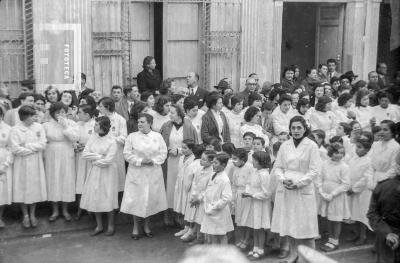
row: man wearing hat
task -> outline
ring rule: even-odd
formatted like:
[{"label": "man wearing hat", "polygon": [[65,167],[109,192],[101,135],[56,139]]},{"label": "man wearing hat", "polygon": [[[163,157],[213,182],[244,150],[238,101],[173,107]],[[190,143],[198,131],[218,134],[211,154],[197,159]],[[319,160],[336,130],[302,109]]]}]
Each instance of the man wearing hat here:
[{"label": "man wearing hat", "polygon": [[232,91],[229,93],[233,93],[233,91],[229,82],[229,80],[228,78],[224,78],[221,80],[220,81],[217,86],[214,86],[214,88],[222,94],[226,94],[224,93],[228,91],[226,90],[228,90]]}]

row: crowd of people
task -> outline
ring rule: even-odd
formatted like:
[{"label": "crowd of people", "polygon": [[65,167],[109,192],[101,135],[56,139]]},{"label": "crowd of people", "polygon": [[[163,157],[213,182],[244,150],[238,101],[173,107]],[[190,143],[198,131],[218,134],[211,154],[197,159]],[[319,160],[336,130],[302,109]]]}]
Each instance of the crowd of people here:
[{"label": "crowd of people", "polygon": [[[265,244],[275,244],[280,250],[278,257],[289,262],[296,260],[296,246],[301,244],[314,248],[317,237],[324,239],[320,249],[328,252],[338,249],[342,222],[358,224],[354,239],[355,245],[365,244],[369,229],[376,232],[378,258],[382,263],[399,258],[399,240],[400,220],[399,209],[400,157],[399,132],[400,110],[400,71],[391,82],[386,76],[386,64],[379,63],[376,71],[369,72],[368,81],[358,80],[352,71],[341,74],[336,71],[336,62],[333,58],[316,68],[308,69],[303,80],[297,65],[284,68],[281,83],[260,83],[257,74],[253,73],[247,78],[244,91],[238,92],[225,77],[212,91],[199,87],[199,74],[192,72],[187,73],[187,87],[177,87],[172,79],[162,80],[153,57],[146,57],[136,85],[125,87],[113,86],[109,97],[86,86],[86,76],[82,73],[82,88],[79,93],[72,91],[60,91],[50,85],[43,95],[34,93],[32,87],[27,86],[15,101],[9,102],[7,86],[0,85],[0,100],[0,228],[6,227],[2,219],[5,204],[19,203],[22,211],[22,225],[26,228],[35,227],[40,223],[35,214],[37,202],[51,201],[53,211],[47,220],[54,221],[62,215],[67,222],[72,220],[68,205],[76,201],[79,208],[74,216],[77,221],[85,210],[95,215],[96,225],[92,235],[113,235],[116,211],[133,216],[132,238],[137,241],[143,235],[153,237],[149,217],[163,211],[165,226],[181,226],[175,236],[191,244],[211,243],[218,244],[234,243],[240,250],[250,249],[247,256],[254,261],[263,257]],[[103,224],[103,214],[107,214],[107,225]]]}]

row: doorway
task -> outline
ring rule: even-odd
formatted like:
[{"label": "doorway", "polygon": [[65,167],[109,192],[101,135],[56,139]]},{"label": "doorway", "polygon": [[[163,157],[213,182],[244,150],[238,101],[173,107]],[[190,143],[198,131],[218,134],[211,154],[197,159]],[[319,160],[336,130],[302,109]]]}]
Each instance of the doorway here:
[{"label": "doorway", "polygon": [[337,59],[339,71],[343,48],[344,5],[345,4],[311,3],[284,3],[283,8],[281,58],[281,65],[282,69],[286,66],[295,64],[300,67],[302,76],[304,78],[305,70],[313,66],[317,66],[321,63],[326,63],[327,59],[332,58]]}]

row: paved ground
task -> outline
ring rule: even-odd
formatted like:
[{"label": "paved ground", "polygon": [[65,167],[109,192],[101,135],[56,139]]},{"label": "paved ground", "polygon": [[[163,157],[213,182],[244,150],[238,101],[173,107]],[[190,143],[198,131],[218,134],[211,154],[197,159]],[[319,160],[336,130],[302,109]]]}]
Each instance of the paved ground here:
[{"label": "paved ground", "polygon": [[[156,236],[153,239],[145,238],[135,241],[130,238],[131,225],[118,225],[116,234],[112,237],[107,237],[102,235],[94,237],[89,236],[90,230],[85,230],[71,231],[49,235],[30,237],[23,237],[6,239],[0,242],[0,263],[11,263],[94,263],[117,263],[136,262],[140,263],[161,262],[178,262],[185,250],[188,246],[172,236],[175,230],[165,230],[157,227],[154,231]],[[329,255],[331,257],[340,262],[347,263],[374,263],[374,257],[370,250],[370,245],[359,248],[350,247],[345,245],[342,251],[337,251]],[[272,254],[261,262],[277,262]]]}]

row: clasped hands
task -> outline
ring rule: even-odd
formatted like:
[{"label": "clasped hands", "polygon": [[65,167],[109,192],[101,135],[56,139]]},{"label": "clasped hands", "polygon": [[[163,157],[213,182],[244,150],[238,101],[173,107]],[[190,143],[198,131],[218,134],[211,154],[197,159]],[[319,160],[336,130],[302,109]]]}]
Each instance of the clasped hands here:
[{"label": "clasped hands", "polygon": [[149,158],[145,158],[141,161],[141,165],[144,166],[152,166],[154,164],[153,160],[152,160]]},{"label": "clasped hands", "polygon": [[283,184],[285,188],[289,190],[293,190],[298,188],[296,184],[294,184],[294,182],[292,180],[288,179],[284,180],[283,179]]},{"label": "clasped hands", "polygon": [[389,246],[392,250],[396,250],[399,246],[399,236],[394,233],[389,233],[386,237],[386,242],[387,246]]}]

